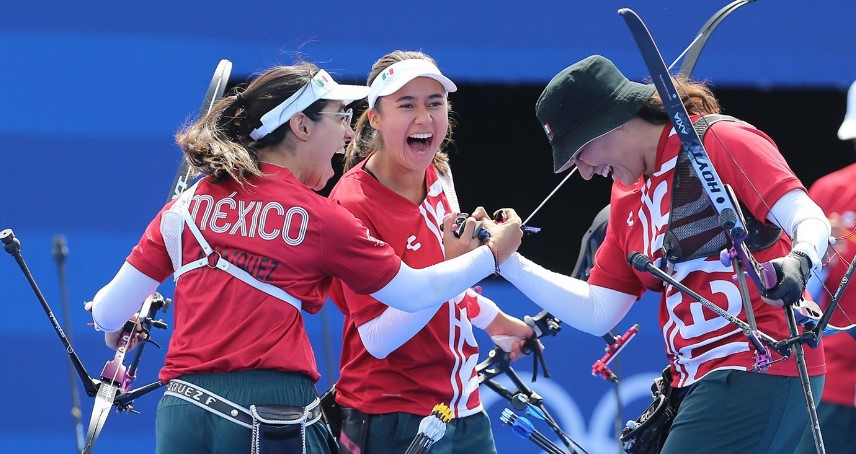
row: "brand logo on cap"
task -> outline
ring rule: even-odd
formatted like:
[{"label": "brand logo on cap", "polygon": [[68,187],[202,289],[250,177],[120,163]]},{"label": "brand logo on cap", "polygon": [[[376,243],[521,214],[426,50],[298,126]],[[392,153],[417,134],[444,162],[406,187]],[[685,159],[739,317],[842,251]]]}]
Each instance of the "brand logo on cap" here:
[{"label": "brand logo on cap", "polygon": [[394,76],[394,68],[389,68],[381,74],[381,80],[386,81],[388,77],[390,77]]},{"label": "brand logo on cap", "polygon": [[543,128],[549,139],[550,140],[552,141],[553,139],[553,135],[552,130],[548,122],[543,125]]}]

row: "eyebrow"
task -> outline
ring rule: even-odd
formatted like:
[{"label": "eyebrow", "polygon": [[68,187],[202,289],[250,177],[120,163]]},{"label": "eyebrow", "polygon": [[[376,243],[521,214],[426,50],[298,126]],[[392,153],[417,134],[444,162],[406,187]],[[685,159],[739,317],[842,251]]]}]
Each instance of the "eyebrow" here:
[{"label": "eyebrow", "polygon": [[340,101],[334,101],[326,105],[331,106],[336,106],[336,109],[340,111],[344,111],[347,106],[344,102]]},{"label": "eyebrow", "polygon": [[[395,102],[407,101],[416,100],[415,96],[406,95],[400,97],[395,100]],[[440,93],[436,93],[428,96],[429,101],[430,100],[440,98],[445,98],[444,94]]]}]

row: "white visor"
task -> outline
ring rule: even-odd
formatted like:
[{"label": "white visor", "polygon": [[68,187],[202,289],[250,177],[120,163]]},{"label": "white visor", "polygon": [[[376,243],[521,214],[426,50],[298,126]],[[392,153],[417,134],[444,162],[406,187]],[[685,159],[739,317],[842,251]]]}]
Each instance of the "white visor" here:
[{"label": "white visor", "polygon": [[856,82],[854,82],[848,91],[847,109],[846,112],[845,117],[838,131],[838,136],[840,140],[850,140],[856,138]]},{"label": "white visor", "polygon": [[255,140],[259,140],[269,134],[288,121],[296,113],[301,112],[320,99],[337,100],[349,103],[366,97],[368,93],[368,86],[343,85],[336,83],[326,71],[320,70],[312,79],[312,80],[288,98],[261,117],[260,121],[262,125],[250,132],[250,137]]},{"label": "white visor", "polygon": [[397,62],[387,68],[377,76],[371,84],[368,97],[369,108],[374,108],[377,98],[393,94],[410,81],[418,77],[426,77],[431,78],[441,83],[446,93],[455,92],[457,89],[456,85],[449,79],[443,75],[435,65],[423,59],[410,59]]}]

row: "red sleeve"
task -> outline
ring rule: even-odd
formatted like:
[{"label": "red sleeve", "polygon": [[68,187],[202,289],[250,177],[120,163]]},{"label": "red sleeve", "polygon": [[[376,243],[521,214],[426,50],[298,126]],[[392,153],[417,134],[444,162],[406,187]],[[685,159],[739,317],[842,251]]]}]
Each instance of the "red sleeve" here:
[{"label": "red sleeve", "polygon": [[151,278],[159,282],[163,282],[167,277],[173,273],[172,263],[166,250],[160,230],[161,219],[163,212],[162,210],[150,223],[138,243],[132,250],[126,261],[139,271]]},{"label": "red sleeve", "polygon": [[357,292],[363,294],[370,294],[384,287],[399,272],[401,260],[390,245],[372,236],[367,228],[352,214],[338,203],[331,201],[324,216],[322,247],[322,268]]},{"label": "red sleeve", "polygon": [[[330,198],[337,202],[357,219],[369,235],[375,235],[377,231],[368,214],[364,209],[363,202],[371,199],[364,193],[364,189],[355,176],[349,174],[342,177],[330,194]],[[340,298],[344,301],[336,301],[340,308],[350,314],[357,327],[381,315],[389,307],[367,294],[373,292],[357,292],[348,285],[340,285],[341,293]],[[394,271],[384,283],[388,282],[397,272],[400,266],[400,258]],[[374,291],[384,287],[380,285]],[[343,303],[346,307],[342,308]]]},{"label": "red sleeve", "polygon": [[627,211],[621,208],[621,197],[617,196],[622,192],[613,184],[610,207],[610,220],[607,224],[607,231],[603,242],[595,253],[594,265],[590,273],[588,283],[628,294],[640,296],[644,293],[646,289],[627,261],[627,252],[622,240],[628,234],[623,230],[626,224],[622,222],[613,222],[613,213]]},{"label": "red sleeve", "polygon": [[344,301],[347,306],[347,310],[356,327],[380,316],[389,307],[369,295],[362,295],[355,292],[347,285],[342,285],[341,288]]},{"label": "red sleeve", "polygon": [[763,221],[767,218],[770,209],[781,196],[794,189],[806,190],[788,165],[771,138],[762,132],[746,124],[737,122],[721,121],[711,126],[711,130],[705,137],[705,146],[715,169],[724,183],[730,185],[736,193],[737,197],[748,209],[756,219]]}]

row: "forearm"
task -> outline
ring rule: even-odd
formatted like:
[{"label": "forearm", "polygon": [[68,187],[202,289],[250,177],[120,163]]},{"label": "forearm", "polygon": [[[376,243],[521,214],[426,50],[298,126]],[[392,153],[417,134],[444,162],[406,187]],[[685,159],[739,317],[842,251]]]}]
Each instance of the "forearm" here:
[{"label": "forearm", "polygon": [[406,312],[389,307],[381,315],[359,326],[358,331],[364,346],[371,355],[379,359],[383,359],[400,347],[418,333],[436,314],[438,307],[432,307],[415,312]]},{"label": "forearm", "polygon": [[485,277],[493,273],[495,266],[494,255],[487,246],[480,246],[470,253],[421,269],[414,269],[402,262],[399,271],[387,285],[371,295],[388,306],[407,312],[415,312],[432,307],[436,307],[452,298]]},{"label": "forearm", "polygon": [[534,302],[574,328],[596,335],[603,335],[615,326],[626,314],[636,300],[636,296],[597,286],[593,286],[581,280],[547,270],[519,254],[515,254],[503,264],[502,275]]},{"label": "forearm", "polygon": [[108,332],[118,331],[141,307],[143,301],[160,285],[157,281],[147,276],[129,264],[125,262],[111,281],[96,293],[92,303],[92,316],[96,329]]}]

